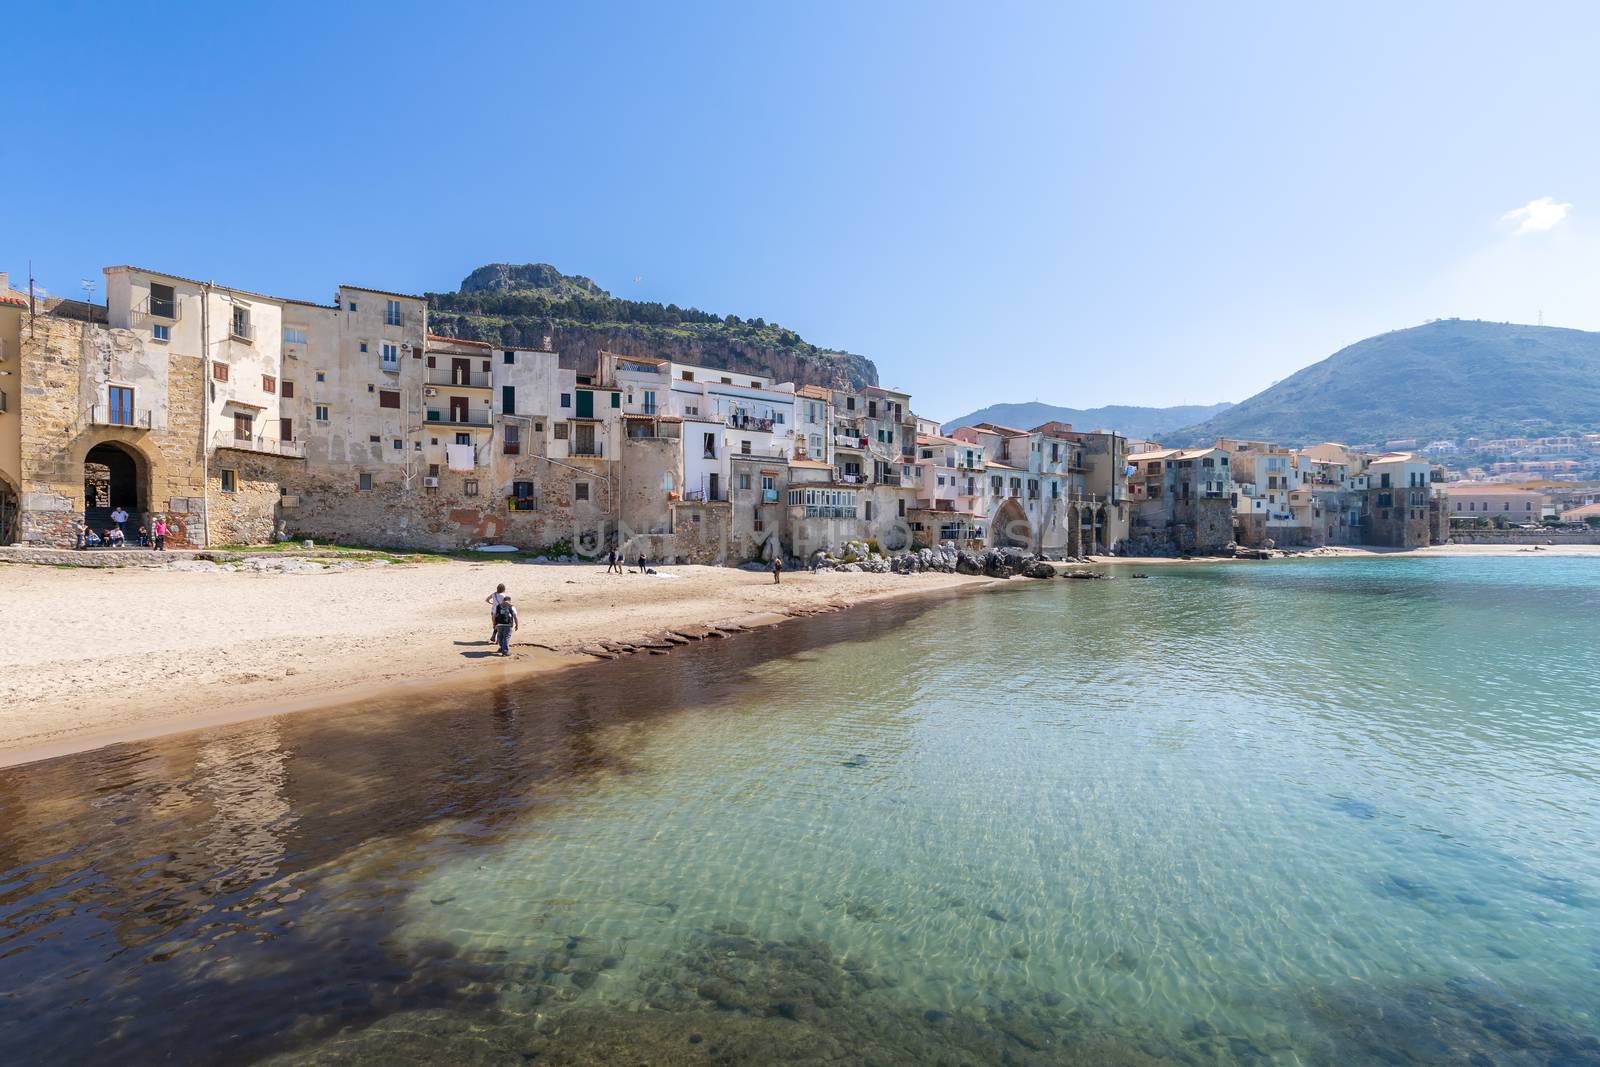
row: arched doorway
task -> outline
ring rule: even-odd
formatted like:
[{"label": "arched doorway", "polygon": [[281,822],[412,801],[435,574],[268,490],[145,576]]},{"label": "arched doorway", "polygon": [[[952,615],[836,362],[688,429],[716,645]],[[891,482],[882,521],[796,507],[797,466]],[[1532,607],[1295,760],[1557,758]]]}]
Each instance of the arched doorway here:
[{"label": "arched doorway", "polygon": [[1021,505],[1015,498],[1008,498],[999,506],[990,522],[989,543],[990,547],[1014,547],[1030,550],[1032,542],[1032,528]]},{"label": "arched doorway", "polygon": [[148,505],[148,485],[142,457],[135,451],[115,442],[104,442],[93,447],[86,453],[84,463],[85,508],[86,521],[96,528],[109,523],[111,514],[118,506],[130,512],[130,521],[137,524]]},{"label": "arched doorway", "polygon": [[8,545],[18,542],[20,538],[18,527],[18,509],[19,499],[14,487],[2,477],[0,477],[0,545]]}]

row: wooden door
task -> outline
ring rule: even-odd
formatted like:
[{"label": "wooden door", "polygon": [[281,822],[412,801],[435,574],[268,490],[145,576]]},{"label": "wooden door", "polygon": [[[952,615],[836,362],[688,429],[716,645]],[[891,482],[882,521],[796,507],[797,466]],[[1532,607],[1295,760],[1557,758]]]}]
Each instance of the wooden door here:
[{"label": "wooden door", "polygon": [[470,385],[470,360],[466,358],[452,358],[452,384],[459,385]]},{"label": "wooden door", "polygon": [[234,439],[241,441],[248,441],[252,438],[253,422],[253,415],[235,412],[234,417]]},{"label": "wooden door", "polygon": [[450,421],[458,423],[464,423],[468,421],[468,399],[464,397],[450,397]]}]

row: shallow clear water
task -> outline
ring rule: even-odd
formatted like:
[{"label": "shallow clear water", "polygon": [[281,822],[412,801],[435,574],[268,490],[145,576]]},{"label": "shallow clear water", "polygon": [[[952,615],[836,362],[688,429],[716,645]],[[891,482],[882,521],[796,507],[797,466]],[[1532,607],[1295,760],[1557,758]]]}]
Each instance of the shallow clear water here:
[{"label": "shallow clear water", "polygon": [[1600,566],[1579,558],[1387,559],[1163,568],[1146,580],[1033,583],[921,605],[884,605],[427,706],[286,717],[0,772],[0,1045],[32,1059],[333,1062],[1411,1063],[1600,1064]]}]

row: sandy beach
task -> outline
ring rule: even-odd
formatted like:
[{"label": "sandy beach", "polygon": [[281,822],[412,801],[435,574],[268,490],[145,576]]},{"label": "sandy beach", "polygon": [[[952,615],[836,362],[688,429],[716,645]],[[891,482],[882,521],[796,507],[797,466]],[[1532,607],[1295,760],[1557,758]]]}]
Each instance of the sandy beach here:
[{"label": "sandy beach", "polygon": [[[603,565],[521,565],[504,562],[440,561],[304,573],[5,567],[0,601],[0,766],[139,737],[289,710],[328,706],[402,685],[477,685],[593,660],[580,651],[598,640],[630,641],[674,627],[732,621],[748,623],[841,608],[871,600],[960,588],[987,580],[945,574],[789,573],[775,586],[769,574],[712,567],[671,567],[667,576],[605,575]],[[509,660],[491,654],[489,611],[483,599],[504,581],[522,617]]]}]

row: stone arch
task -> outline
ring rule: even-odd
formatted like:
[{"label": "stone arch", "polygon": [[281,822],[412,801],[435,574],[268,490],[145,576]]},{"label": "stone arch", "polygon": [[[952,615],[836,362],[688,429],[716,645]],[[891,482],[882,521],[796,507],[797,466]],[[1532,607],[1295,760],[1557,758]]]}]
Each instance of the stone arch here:
[{"label": "stone arch", "polygon": [[1020,502],[1015,498],[1006,498],[996,509],[989,521],[989,547],[1015,547],[1031,549],[1034,537],[1033,529]]},{"label": "stone arch", "polygon": [[1083,555],[1082,523],[1082,508],[1077,502],[1069,504],[1066,518],[1068,539],[1067,554],[1075,558]]},{"label": "stone arch", "polygon": [[0,471],[0,545],[9,545],[20,541],[20,532],[18,525],[20,498],[20,487],[11,481],[4,473]]},{"label": "stone arch", "polygon": [[[69,470],[81,476],[89,463],[97,461],[90,456],[111,458],[114,463],[127,463],[132,465],[133,493],[137,506],[124,503],[131,511],[147,512],[161,509],[165,503],[156,499],[156,487],[164,485],[164,465],[159,452],[148,446],[127,430],[102,427],[80,435],[69,452]],[[84,507],[88,508],[94,503],[82,495]],[[80,480],[78,492],[83,494],[83,486]]]}]

